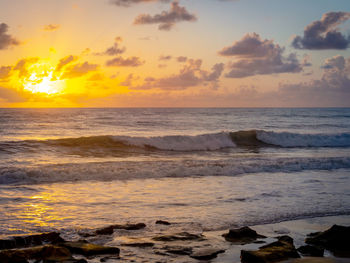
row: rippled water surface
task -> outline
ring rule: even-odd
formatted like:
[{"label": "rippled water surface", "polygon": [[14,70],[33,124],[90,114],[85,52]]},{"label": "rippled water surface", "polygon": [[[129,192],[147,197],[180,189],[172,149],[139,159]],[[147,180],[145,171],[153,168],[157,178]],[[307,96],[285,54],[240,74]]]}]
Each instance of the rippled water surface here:
[{"label": "rippled water surface", "polygon": [[0,109],[0,234],[3,236],[52,230],[60,230],[73,237],[80,228],[93,228],[119,222],[143,222],[151,224],[159,218],[181,223],[181,228],[192,228],[194,223],[199,229],[210,230],[224,229],[231,225],[258,224],[315,216],[350,214],[350,109]]}]

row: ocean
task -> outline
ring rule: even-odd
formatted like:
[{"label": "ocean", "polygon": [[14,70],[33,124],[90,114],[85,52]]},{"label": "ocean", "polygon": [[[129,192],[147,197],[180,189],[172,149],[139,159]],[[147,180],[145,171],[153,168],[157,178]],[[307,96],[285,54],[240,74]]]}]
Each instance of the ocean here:
[{"label": "ocean", "polygon": [[178,223],[178,229],[205,231],[226,229],[233,226],[253,225],[278,222],[294,219],[332,215],[350,215],[350,108],[328,108],[322,109],[296,108],[208,108],[192,109],[160,108],[120,109],[116,108],[90,109],[79,108],[75,109],[0,109],[0,237],[49,231],[59,231],[67,237],[75,237],[79,231],[119,223],[147,223],[151,232],[155,221],[160,219]]}]

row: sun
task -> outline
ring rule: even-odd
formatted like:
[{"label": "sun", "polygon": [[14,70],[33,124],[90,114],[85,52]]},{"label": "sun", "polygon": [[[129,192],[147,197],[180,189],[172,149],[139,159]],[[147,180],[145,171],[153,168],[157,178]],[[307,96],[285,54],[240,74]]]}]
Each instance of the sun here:
[{"label": "sun", "polygon": [[43,94],[50,95],[58,94],[62,92],[64,88],[64,80],[60,80],[58,76],[55,71],[55,68],[48,63],[42,62],[44,63],[36,63],[31,65],[27,70],[28,71],[26,75],[22,80],[24,89],[29,91],[33,93],[39,93]]}]

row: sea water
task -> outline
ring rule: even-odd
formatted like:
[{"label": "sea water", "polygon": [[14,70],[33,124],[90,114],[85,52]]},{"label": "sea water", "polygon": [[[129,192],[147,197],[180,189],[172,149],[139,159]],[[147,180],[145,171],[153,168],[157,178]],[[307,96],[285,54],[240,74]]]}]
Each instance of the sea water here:
[{"label": "sea water", "polygon": [[207,108],[197,109],[82,109],[0,109],[0,237],[56,230],[72,238],[78,231],[124,222],[145,222],[151,229],[155,221],[161,219],[179,223],[181,230],[218,230],[230,227],[278,222],[292,219],[331,215],[350,215],[350,108],[309,109],[211,109]]}]

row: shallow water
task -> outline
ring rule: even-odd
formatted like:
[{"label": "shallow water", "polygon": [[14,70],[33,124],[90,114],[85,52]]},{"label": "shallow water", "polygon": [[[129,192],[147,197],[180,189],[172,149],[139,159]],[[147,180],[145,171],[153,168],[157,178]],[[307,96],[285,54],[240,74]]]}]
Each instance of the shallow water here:
[{"label": "shallow water", "polygon": [[25,186],[2,185],[0,198],[2,211],[0,230],[3,235],[31,233],[45,231],[65,229],[66,233],[73,236],[80,229],[90,229],[123,222],[142,222],[152,226],[156,220],[162,219],[178,223],[182,231],[189,231],[192,227],[187,224],[196,224],[199,230],[216,230],[225,229],[231,226],[253,225],[307,217],[349,214],[350,210],[349,186],[350,184],[349,169],[332,171],[312,171],[293,173],[261,173],[232,177],[224,176],[206,177],[169,178],[100,182],[96,181],[47,184]]}]

